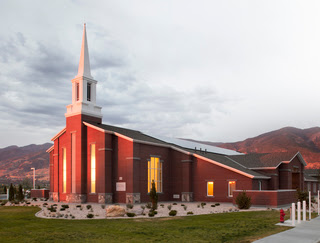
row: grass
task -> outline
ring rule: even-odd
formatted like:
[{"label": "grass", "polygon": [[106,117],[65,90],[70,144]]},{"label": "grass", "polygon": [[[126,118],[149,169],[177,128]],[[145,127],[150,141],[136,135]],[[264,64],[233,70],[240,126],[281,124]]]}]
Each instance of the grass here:
[{"label": "grass", "polygon": [[37,218],[34,214],[40,209],[37,207],[0,207],[0,238],[2,242],[100,242],[152,242],[156,241],[167,242],[248,242],[289,229],[286,227],[274,226],[279,220],[279,211],[244,212],[204,215],[185,217],[178,217],[151,219],[116,219],[112,220],[108,219],[78,220],[48,219]]}]

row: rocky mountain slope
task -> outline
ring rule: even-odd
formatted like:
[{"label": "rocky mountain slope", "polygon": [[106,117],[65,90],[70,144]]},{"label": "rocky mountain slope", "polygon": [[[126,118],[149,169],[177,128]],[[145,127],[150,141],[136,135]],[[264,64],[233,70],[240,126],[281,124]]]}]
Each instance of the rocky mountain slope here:
[{"label": "rocky mountain slope", "polygon": [[238,151],[244,153],[263,153],[300,151],[308,165],[307,168],[320,168],[320,127],[316,127],[305,129],[300,129],[292,127],[286,127],[281,129],[270,132],[260,135],[256,137],[245,139],[247,140],[231,143],[220,143],[204,141],[196,141],[198,142]]},{"label": "rocky mountain slope", "polygon": [[25,180],[29,178],[32,182],[33,172],[31,169],[33,166],[36,170],[36,180],[47,181],[49,180],[49,170],[48,172],[49,164],[49,154],[45,151],[53,144],[47,143],[40,145],[35,145],[33,144],[21,147],[15,146],[11,146],[4,148],[0,148],[0,182],[5,183]]}]

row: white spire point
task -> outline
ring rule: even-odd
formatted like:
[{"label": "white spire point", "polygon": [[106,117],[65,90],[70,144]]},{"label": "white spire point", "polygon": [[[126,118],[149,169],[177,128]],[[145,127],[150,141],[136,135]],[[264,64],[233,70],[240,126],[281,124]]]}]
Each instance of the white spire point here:
[{"label": "white spire point", "polygon": [[79,64],[78,73],[76,77],[86,77],[92,79],[90,68],[89,54],[87,41],[86,30],[86,25],[84,22],[83,34],[81,50],[80,59]]}]

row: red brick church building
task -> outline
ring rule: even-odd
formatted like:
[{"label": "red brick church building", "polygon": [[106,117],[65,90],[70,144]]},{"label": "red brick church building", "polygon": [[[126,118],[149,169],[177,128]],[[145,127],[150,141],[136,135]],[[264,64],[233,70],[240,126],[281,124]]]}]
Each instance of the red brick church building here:
[{"label": "red brick church building", "polygon": [[152,180],[155,182],[160,201],[196,201],[233,202],[237,194],[245,189],[252,198],[253,204],[260,205],[276,206],[288,204],[295,200],[296,189],[304,189],[304,168],[306,164],[300,153],[252,154],[246,155],[212,146],[200,145],[196,147],[183,141],[173,142],[169,140],[156,138],[135,130],[103,124],[102,119],[101,108],[96,103],[96,86],[97,82],[91,75],[86,30],[84,26],[79,68],[77,76],[72,80],[72,104],[67,106],[66,119],[66,126],[51,139],[55,143],[48,151],[50,155],[50,200],[68,202],[125,203],[136,203],[149,201],[149,193]]}]

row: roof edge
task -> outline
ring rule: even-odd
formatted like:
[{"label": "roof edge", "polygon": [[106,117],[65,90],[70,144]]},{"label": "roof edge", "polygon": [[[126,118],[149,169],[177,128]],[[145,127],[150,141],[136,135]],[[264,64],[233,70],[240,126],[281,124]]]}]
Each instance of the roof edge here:
[{"label": "roof edge", "polygon": [[59,137],[64,133],[66,132],[66,127],[65,127],[50,140],[53,141],[57,139]]},{"label": "roof edge", "polygon": [[50,153],[54,148],[54,145],[53,145],[45,151],[48,152],[46,153]]}]

